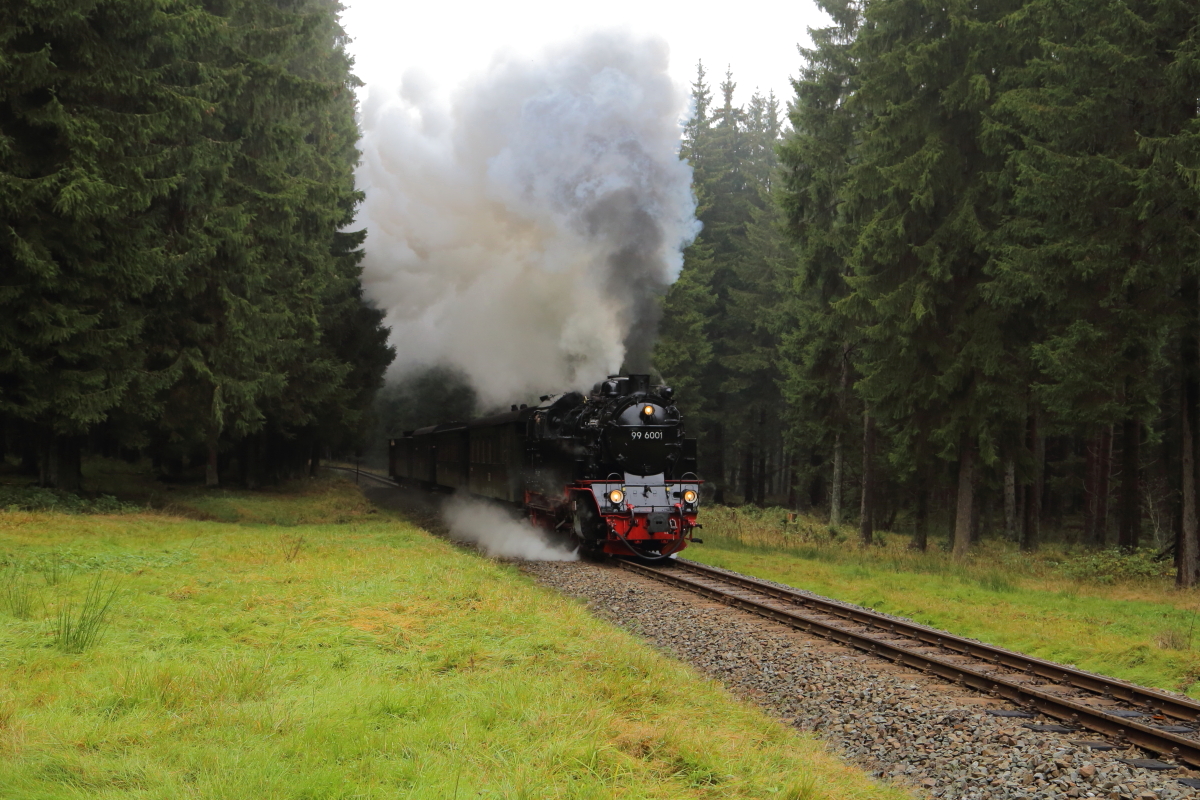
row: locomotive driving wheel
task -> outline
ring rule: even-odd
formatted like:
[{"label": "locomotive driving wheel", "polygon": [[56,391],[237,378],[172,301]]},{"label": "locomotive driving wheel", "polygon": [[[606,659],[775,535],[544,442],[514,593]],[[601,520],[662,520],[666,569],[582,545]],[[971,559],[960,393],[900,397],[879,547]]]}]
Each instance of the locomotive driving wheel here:
[{"label": "locomotive driving wheel", "polygon": [[577,499],[574,504],[573,519],[573,534],[579,544],[580,557],[587,560],[600,560],[604,559],[603,543],[607,536],[606,526],[590,497],[584,496]]}]

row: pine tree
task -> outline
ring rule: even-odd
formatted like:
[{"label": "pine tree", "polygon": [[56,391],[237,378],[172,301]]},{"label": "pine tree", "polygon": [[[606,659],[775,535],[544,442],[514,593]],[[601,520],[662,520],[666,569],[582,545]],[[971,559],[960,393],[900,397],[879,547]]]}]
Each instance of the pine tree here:
[{"label": "pine tree", "polygon": [[[679,277],[669,288],[663,302],[663,312],[652,360],[656,368],[673,387],[690,429],[695,434],[711,430],[714,420],[709,416],[713,405],[711,386],[707,379],[713,355],[709,326],[714,313],[715,299],[711,289],[714,267],[712,247],[705,243],[703,235],[684,251],[684,263]],[[685,125],[680,155],[693,169],[693,188],[698,204],[698,215],[704,216],[711,202],[705,191],[710,164],[709,151],[711,93],[702,64],[698,63],[696,80],[692,84],[692,113]]]},{"label": "pine tree", "polygon": [[707,417],[709,410],[709,391],[705,381],[713,356],[713,348],[709,338],[709,327],[716,301],[710,289],[713,266],[712,249],[702,243],[694,243],[685,252],[685,265],[679,277],[669,288],[663,302],[663,313],[653,357],[655,366],[674,389],[676,401],[683,413],[690,430],[700,431],[712,423]]},{"label": "pine tree", "polygon": [[781,334],[781,356],[785,377],[783,388],[790,411],[790,434],[795,446],[812,453],[816,461],[829,463],[830,525],[841,524],[846,447],[856,438],[861,409],[852,393],[851,355],[856,337],[852,323],[837,311],[836,303],[845,296],[847,265],[855,237],[853,221],[843,212],[845,183],[858,124],[847,102],[855,90],[857,70],[851,50],[862,16],[857,3],[848,0],[825,0],[820,7],[833,18],[834,25],[810,31],[815,48],[801,50],[805,63],[793,85],[797,94],[790,111],[792,131],[780,148],[784,187],[778,199],[798,249],[797,267],[783,295],[787,300],[789,325]]},{"label": "pine tree", "polygon": [[778,305],[778,281],[775,277],[779,231],[768,197],[776,166],[775,148],[781,132],[777,100],[756,94],[746,110],[733,102],[736,85],[729,71],[720,87],[721,105],[713,109],[702,65],[693,86],[693,118],[686,124],[681,155],[691,163],[702,233],[685,253],[683,273],[666,297],[662,333],[654,361],[666,379],[682,389],[681,400],[692,426],[706,440],[701,452],[701,471],[723,500],[728,478],[737,473],[745,502],[765,502],[768,484],[776,485],[784,459],[779,449],[776,325],[767,307]]},{"label": "pine tree", "polygon": [[887,427],[896,458],[919,451],[928,443],[958,464],[958,523],[955,530],[955,555],[962,557],[969,546],[978,468],[996,463],[998,440],[1024,417],[1018,401],[1022,381],[1020,332],[1004,311],[986,302],[987,232],[994,225],[995,179],[1002,162],[980,147],[981,126],[997,75],[1013,56],[996,21],[1018,0],[981,9],[969,3],[930,4],[916,0],[881,0],[868,5],[853,50],[860,67],[857,90],[850,101],[862,122],[845,193],[848,212],[860,223],[851,260],[850,293],[840,305],[861,330],[855,361],[862,376],[856,387],[881,427]]},{"label": "pine tree", "polygon": [[1155,21],[1157,36],[1176,57],[1165,71],[1167,96],[1180,99],[1170,107],[1177,113],[1166,136],[1141,138],[1140,147],[1151,159],[1139,177],[1139,196],[1154,201],[1154,206],[1173,223],[1172,231],[1178,234],[1173,255],[1179,267],[1179,313],[1176,320],[1178,351],[1180,472],[1179,477],[1179,533],[1176,551],[1176,585],[1183,589],[1200,583],[1200,470],[1196,463],[1200,453],[1200,255],[1195,252],[1200,214],[1197,202],[1200,198],[1200,112],[1183,98],[1191,97],[1200,78],[1200,29],[1194,25],[1190,4],[1161,1]]},{"label": "pine tree", "polygon": [[1190,14],[1181,3],[1155,1],[1096,4],[1066,0],[1037,0],[1013,17],[1012,34],[1041,44],[1021,66],[1007,71],[993,114],[993,139],[1005,143],[1009,214],[995,245],[995,298],[1036,307],[1047,328],[1031,350],[1040,374],[1035,386],[1036,397],[1053,418],[1092,439],[1114,424],[1121,430],[1122,472],[1120,544],[1127,548],[1137,547],[1141,516],[1139,479],[1143,428],[1155,415],[1159,388],[1157,378],[1178,295],[1180,255],[1194,249],[1179,222],[1182,209],[1195,209],[1195,201],[1141,182],[1164,174],[1153,170],[1143,139],[1171,135],[1195,115],[1187,91],[1171,78],[1170,60],[1181,30],[1191,29]]},{"label": "pine tree", "polygon": [[203,98],[215,79],[196,56],[215,31],[212,18],[200,8],[158,0],[123,2],[69,0],[51,5],[14,0],[0,8],[0,211],[0,260],[6,265],[0,287],[0,414],[28,422],[37,441],[42,482],[70,489],[79,485],[79,436],[106,418],[138,383],[146,391],[168,377],[148,369],[141,346],[149,297],[172,283],[186,248],[172,232],[170,198],[208,158],[209,145],[197,133],[208,107]]},{"label": "pine tree", "polygon": [[363,196],[355,190],[353,171],[358,162],[355,87],[362,85],[351,73],[352,62],[345,50],[347,40],[336,18],[340,6],[329,0],[315,0],[303,8],[313,18],[312,31],[304,37],[290,66],[293,73],[324,86],[324,93],[301,116],[303,143],[295,148],[305,156],[303,169],[292,168],[304,181],[305,196],[302,205],[309,219],[295,238],[308,244],[304,281],[313,288],[298,298],[302,308],[320,323],[305,331],[297,359],[287,366],[288,388],[267,404],[268,430],[277,442],[268,471],[295,475],[307,463],[316,464],[321,447],[353,445],[361,451],[366,430],[366,413],[395,352],[388,344],[381,313],[364,305],[360,286],[363,232],[342,232],[354,222],[354,211]]},{"label": "pine tree", "polygon": [[753,198],[734,195],[735,202],[746,203],[748,217],[733,242],[735,249],[725,257],[722,274],[724,305],[716,350],[722,370],[721,391],[733,404],[725,415],[726,446],[740,454],[742,493],[747,503],[765,504],[768,483],[775,483],[781,471],[791,483],[780,447],[781,421],[776,410],[782,402],[779,389],[778,336],[782,326],[781,289],[795,259],[783,237],[779,215],[770,197],[777,168],[776,149],[781,128],[776,101],[754,94],[740,124],[746,155],[739,166]]},{"label": "pine tree", "polygon": [[[213,102],[212,137],[227,143],[225,164],[207,174],[204,189],[179,200],[197,252],[205,255],[193,263],[181,290],[164,299],[158,325],[161,358],[180,365],[181,379],[164,396],[163,425],[169,436],[185,439],[201,430],[208,457],[208,484],[217,484],[222,443],[242,442],[242,472],[253,483],[264,467],[275,473],[295,429],[309,428],[330,415],[353,372],[353,365],[342,359],[337,341],[322,345],[322,338],[354,320],[371,327],[354,286],[358,276],[357,255],[344,247],[339,229],[350,222],[357,199],[352,181],[357,133],[352,123],[354,84],[332,4],[314,0],[287,9],[267,0],[239,0],[227,9],[225,36],[213,56],[237,77],[227,95]],[[382,343],[374,358],[390,360]]]}]

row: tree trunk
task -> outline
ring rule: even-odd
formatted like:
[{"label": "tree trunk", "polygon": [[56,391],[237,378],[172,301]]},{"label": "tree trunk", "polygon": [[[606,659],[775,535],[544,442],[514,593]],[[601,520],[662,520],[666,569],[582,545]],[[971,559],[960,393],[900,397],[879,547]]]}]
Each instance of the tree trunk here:
[{"label": "tree trunk", "polygon": [[1106,546],[1109,521],[1109,500],[1113,442],[1112,425],[1105,427],[1101,434],[1097,472],[1097,518],[1094,544],[1098,547]]},{"label": "tree trunk", "polygon": [[755,504],[759,507],[765,507],[767,476],[768,472],[765,448],[760,454],[758,460],[756,479],[755,496]]},{"label": "tree trunk", "polygon": [[1017,541],[1017,515],[1015,469],[1015,460],[1010,456],[1005,459],[1004,507],[1005,523],[1005,536],[1008,541]]},{"label": "tree trunk", "polygon": [[972,504],[972,509],[970,533],[970,540],[971,546],[975,546],[981,541],[982,527],[982,514],[984,503],[981,497],[974,497]]},{"label": "tree trunk", "polygon": [[725,465],[725,450],[723,426],[716,422],[711,429],[711,439],[713,446],[713,473],[712,477],[715,483],[713,502],[721,506],[726,502],[725,489],[726,482]]},{"label": "tree trunk", "polygon": [[975,456],[974,449],[965,435],[960,448],[956,512],[953,542],[953,556],[960,560],[966,557],[970,545],[972,521],[974,509],[974,464]]},{"label": "tree trunk", "polygon": [[1065,460],[1063,443],[1064,437],[1047,437],[1043,434],[1042,439],[1044,454],[1038,461],[1042,465],[1041,498],[1040,505],[1042,512],[1042,521],[1051,520],[1055,529],[1062,530],[1062,493],[1054,490],[1055,465],[1061,464]]},{"label": "tree trunk", "polygon": [[36,427],[31,426],[32,430],[27,430],[21,442],[21,461],[18,470],[19,474],[30,476],[41,476],[41,449]]},{"label": "tree trunk", "polygon": [[1119,518],[1118,545],[1123,551],[1134,551],[1139,545],[1141,520],[1140,483],[1140,453],[1141,423],[1134,419],[1126,419],[1122,426],[1122,470],[1119,503]]},{"label": "tree trunk", "polygon": [[1183,282],[1182,293],[1187,312],[1181,338],[1180,358],[1182,375],[1180,421],[1181,419],[1180,522],[1176,557],[1177,565],[1177,587],[1188,588],[1196,586],[1200,565],[1200,512],[1197,508],[1197,480],[1195,460],[1197,453],[1197,435],[1200,431],[1200,339],[1200,282],[1193,276]]},{"label": "tree trunk", "polygon": [[843,438],[841,433],[836,433],[835,438],[833,460],[833,472],[831,490],[829,526],[835,527],[841,525],[843,468]]},{"label": "tree trunk", "polygon": [[787,507],[792,510],[799,511],[799,493],[797,490],[797,470],[799,457],[796,453],[792,453],[786,460],[788,465],[787,474],[787,484],[786,488],[787,500]]},{"label": "tree trunk", "polygon": [[860,540],[862,545],[869,546],[873,544],[875,492],[875,473],[874,460],[875,438],[875,422],[868,412],[864,411],[863,463],[862,474],[862,489],[860,509]]},{"label": "tree trunk", "polygon": [[742,483],[742,492],[743,504],[748,505],[753,502],[754,478],[753,474],[754,470],[754,455],[753,448],[748,446],[743,452],[741,481]]},{"label": "tree trunk", "polygon": [[917,503],[915,513],[914,536],[910,546],[914,549],[924,552],[927,548],[928,528],[928,511],[930,492],[927,483],[923,482],[917,492]]},{"label": "tree trunk", "polygon": [[[309,469],[309,477],[314,478],[319,477],[321,465],[320,447],[318,441],[314,440],[311,446],[310,452]],[[394,474],[394,469],[390,469],[389,472]]]},{"label": "tree trunk", "polygon": [[1196,584],[1198,564],[1200,560],[1200,541],[1198,541],[1197,490],[1195,471],[1195,448],[1196,404],[1193,399],[1195,395],[1190,381],[1186,381],[1181,393],[1183,401],[1181,411],[1181,486],[1182,520],[1177,557],[1177,572],[1176,585],[1180,588],[1190,588]]},{"label": "tree trunk", "polygon": [[838,403],[839,415],[834,445],[834,458],[830,508],[830,526],[836,527],[841,524],[844,466],[844,440],[842,429],[846,422],[846,411],[849,381],[849,344],[843,342]]},{"label": "tree trunk", "polygon": [[1085,545],[1090,546],[1095,542],[1098,517],[1099,496],[1098,491],[1101,436],[1093,436],[1085,440],[1085,461],[1083,503],[1083,523],[1082,540]]},{"label": "tree trunk", "polygon": [[218,467],[219,449],[219,433],[215,427],[210,427],[206,440],[207,457],[205,482],[207,487],[215,487],[219,486],[219,471]]},{"label": "tree trunk", "polygon": [[259,432],[248,436],[244,439],[245,447],[245,462],[244,483],[247,489],[256,489],[261,486],[263,477],[262,460],[263,451],[261,438],[263,433]]},{"label": "tree trunk", "polygon": [[82,478],[82,467],[81,460],[84,438],[79,436],[63,437],[60,447],[62,489],[73,492],[78,492],[83,489]]},{"label": "tree trunk", "polygon": [[81,437],[64,435],[47,432],[42,449],[42,462],[40,466],[41,485],[70,492],[78,492],[81,488]]},{"label": "tree trunk", "polygon": [[1025,514],[1025,509],[1030,488],[1026,485],[1016,485],[1016,501],[1015,524],[1016,542],[1020,543],[1023,537]]},{"label": "tree trunk", "polygon": [[1024,507],[1024,518],[1020,549],[1025,552],[1033,552],[1039,546],[1045,448],[1038,422],[1038,417],[1036,413],[1029,416],[1028,443],[1029,447],[1034,456],[1034,473],[1026,491]]},{"label": "tree trunk", "polygon": [[954,535],[957,519],[957,479],[958,465],[955,463],[950,465],[951,479],[945,490],[944,495],[946,500],[947,516],[946,540],[952,546],[954,539]]}]

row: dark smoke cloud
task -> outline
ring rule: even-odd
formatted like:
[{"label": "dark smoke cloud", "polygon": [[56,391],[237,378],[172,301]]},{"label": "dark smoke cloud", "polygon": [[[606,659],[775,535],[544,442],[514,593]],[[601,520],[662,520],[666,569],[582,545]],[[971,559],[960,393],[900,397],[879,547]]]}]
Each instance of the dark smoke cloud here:
[{"label": "dark smoke cloud", "polygon": [[407,76],[398,95],[371,94],[363,108],[363,164],[358,175],[367,195],[360,219],[368,228],[364,281],[367,295],[385,310],[399,354],[396,370],[443,363],[465,372],[487,405],[543,391],[586,386],[622,365],[646,367],[658,314],[658,299],[680,271],[682,249],[697,233],[690,167],[677,159],[681,120],[687,94],[668,77],[665,42],[605,32],[548,52],[540,60],[500,60],[443,106],[418,76]]}]

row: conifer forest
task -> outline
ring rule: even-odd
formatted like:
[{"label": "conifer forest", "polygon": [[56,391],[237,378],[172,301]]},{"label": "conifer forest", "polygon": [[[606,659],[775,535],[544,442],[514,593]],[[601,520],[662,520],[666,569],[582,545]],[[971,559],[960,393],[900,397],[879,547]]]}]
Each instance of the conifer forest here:
[{"label": "conifer forest", "polygon": [[[735,105],[736,72],[697,69],[679,155],[691,164],[702,232],[685,253],[682,273],[664,297],[654,366],[675,389],[714,502],[782,506],[857,525],[864,545],[882,530],[909,534],[918,550],[944,540],[961,557],[983,536],[1006,538],[1029,550],[1050,536],[1089,546],[1154,547],[1176,563],[1180,585],[1193,586],[1200,572],[1196,462],[1200,415],[1200,17],[1192,0],[949,0],[817,0],[832,19],[797,56],[793,97],[761,96]],[[165,476],[202,462],[209,485],[234,480],[250,486],[316,469],[322,454],[353,452],[386,433],[396,405],[421,404],[402,387],[375,399],[393,355],[381,312],[364,301],[360,284],[363,232],[355,232],[356,86],[335,0],[11,0],[0,8],[0,446],[44,485],[78,489],[81,453],[151,458]],[[438,414],[466,394],[450,391],[422,413]]]},{"label": "conifer forest", "polygon": [[732,74],[717,83],[701,66],[692,88],[695,109],[682,149],[693,164],[703,232],[686,253],[685,269],[667,297],[657,361],[691,420],[701,419],[702,471],[720,500],[819,510],[834,524],[856,521],[864,544],[880,529],[908,533],[919,550],[938,539],[963,556],[981,536],[1003,536],[1029,550],[1050,534],[1084,546],[1156,547],[1176,563],[1181,586],[1197,578],[1196,456],[1200,383],[1199,343],[1200,173],[1200,30],[1195,4],[1170,0],[1105,3],[1053,0],[930,3],[919,0],[822,0],[833,24],[812,32],[787,110],[773,96],[734,106]]},{"label": "conifer forest", "polygon": [[48,4],[19,0],[0,5],[0,415],[2,442],[43,485],[78,488],[80,452],[152,457],[166,476],[201,458],[211,485],[225,476],[252,485],[317,467],[319,453],[360,445],[371,399],[393,355],[379,313],[363,304],[359,284],[362,233],[344,233],[360,197],[352,173],[358,159],[353,76],[334,0],[217,0],[65,0]]}]

